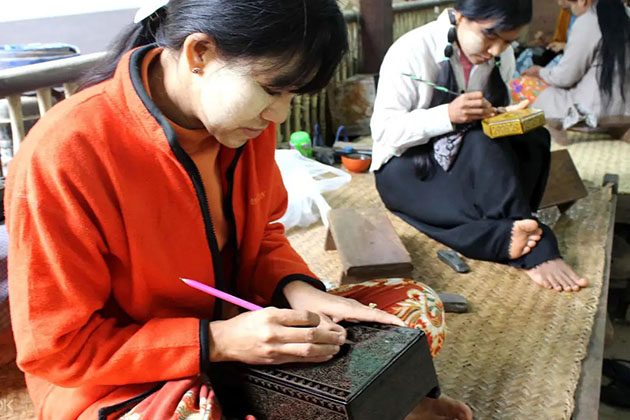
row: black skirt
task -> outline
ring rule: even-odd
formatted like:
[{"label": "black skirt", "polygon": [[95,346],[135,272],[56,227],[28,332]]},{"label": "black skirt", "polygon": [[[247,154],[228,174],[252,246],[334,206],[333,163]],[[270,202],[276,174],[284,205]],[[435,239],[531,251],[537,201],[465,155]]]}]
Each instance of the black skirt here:
[{"label": "black skirt", "polygon": [[560,258],[560,254],[554,233],[547,225],[539,224],[543,231],[542,239],[531,252],[515,260],[509,260],[509,250],[513,221],[533,218],[542,197],[549,173],[550,157],[550,136],[546,129],[541,128],[520,136],[498,139],[490,139],[479,129],[469,131],[465,136],[456,159],[448,173],[434,162],[432,176],[423,181],[415,173],[414,158],[416,154],[413,147],[400,157],[394,157],[376,173],[376,186],[386,207],[410,224],[429,236],[470,258],[505,263],[521,268],[530,269],[547,261]]}]

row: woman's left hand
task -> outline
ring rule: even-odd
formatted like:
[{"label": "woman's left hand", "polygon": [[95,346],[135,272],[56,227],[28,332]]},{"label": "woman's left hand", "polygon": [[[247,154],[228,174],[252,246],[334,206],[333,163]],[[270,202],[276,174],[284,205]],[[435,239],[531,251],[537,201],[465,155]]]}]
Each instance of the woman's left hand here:
[{"label": "woman's left hand", "polygon": [[496,113],[499,114],[510,112],[513,112],[525,109],[529,106],[530,102],[529,100],[524,100],[516,104],[509,105],[505,107],[497,107],[496,109]]},{"label": "woman's left hand", "polygon": [[565,49],[566,45],[566,43],[560,42],[551,42],[546,48],[554,52],[559,53]]},{"label": "woman's left hand", "polygon": [[528,76],[540,78],[540,72],[542,68],[542,67],[535,65],[525,70],[521,73],[521,75],[526,76]]},{"label": "woman's left hand", "polygon": [[381,310],[364,305],[355,300],[342,297],[327,293],[317,289],[307,283],[299,281],[294,281],[285,286],[284,290],[284,294],[293,309],[306,310],[325,315],[335,323],[345,320],[346,321],[355,322],[362,321],[405,326],[406,324],[396,316]]}]

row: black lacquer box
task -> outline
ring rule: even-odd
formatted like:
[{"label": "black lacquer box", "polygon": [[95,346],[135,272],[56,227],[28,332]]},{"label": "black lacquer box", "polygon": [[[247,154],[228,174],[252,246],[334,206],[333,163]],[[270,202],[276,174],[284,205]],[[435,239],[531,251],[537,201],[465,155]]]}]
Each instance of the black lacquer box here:
[{"label": "black lacquer box", "polygon": [[421,330],[376,324],[352,324],[347,327],[348,339],[355,343],[344,345],[341,352],[330,361],[322,364],[267,366],[252,366],[234,363],[220,363],[211,365],[212,381],[226,418],[233,419],[243,419],[247,413],[253,415],[259,420],[270,419],[298,419],[303,420],[320,419],[393,420],[402,419],[426,396],[435,396],[439,395],[438,381],[425,335]]}]

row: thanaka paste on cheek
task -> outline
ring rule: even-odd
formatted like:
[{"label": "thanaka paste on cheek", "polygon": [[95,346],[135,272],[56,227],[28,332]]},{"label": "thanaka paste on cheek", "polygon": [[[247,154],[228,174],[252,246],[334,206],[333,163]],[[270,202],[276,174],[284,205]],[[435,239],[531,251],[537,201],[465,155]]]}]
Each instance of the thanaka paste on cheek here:
[{"label": "thanaka paste on cheek", "polygon": [[461,49],[467,57],[485,53],[485,45],[484,38],[480,35],[474,31],[470,30],[462,31],[461,30],[462,34],[458,34],[458,42]]},{"label": "thanaka paste on cheek", "polygon": [[201,94],[201,104],[207,125],[219,131],[223,131],[244,128],[256,128],[261,125],[259,115],[270,103],[271,97],[250,75],[245,75],[226,66],[211,74],[207,75],[200,80],[202,86],[200,90]]}]

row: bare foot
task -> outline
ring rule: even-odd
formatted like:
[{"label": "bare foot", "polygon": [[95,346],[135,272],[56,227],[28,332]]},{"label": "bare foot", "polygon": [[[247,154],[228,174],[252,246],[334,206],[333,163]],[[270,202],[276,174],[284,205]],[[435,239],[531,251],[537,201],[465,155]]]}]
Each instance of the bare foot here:
[{"label": "bare foot", "polygon": [[473,413],[470,407],[469,407],[464,403],[442,395],[439,399],[425,398],[404,420],[473,420]]},{"label": "bare foot", "polygon": [[516,259],[530,252],[536,246],[542,235],[542,229],[539,228],[538,222],[532,219],[526,219],[514,222],[512,229],[511,240],[509,251],[510,259]]},{"label": "bare foot", "polygon": [[574,270],[561,259],[556,259],[544,263],[530,270],[526,271],[532,280],[539,285],[548,289],[554,289],[557,291],[579,291],[580,289],[588,286],[588,281],[576,274]]}]

